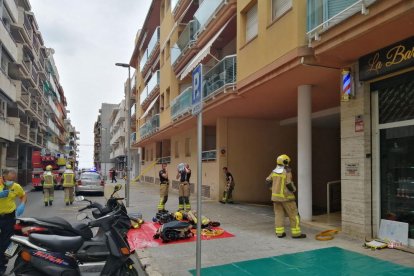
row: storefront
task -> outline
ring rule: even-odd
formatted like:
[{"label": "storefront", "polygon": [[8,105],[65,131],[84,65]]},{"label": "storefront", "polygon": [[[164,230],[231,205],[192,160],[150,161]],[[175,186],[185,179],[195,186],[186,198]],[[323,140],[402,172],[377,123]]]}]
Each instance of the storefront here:
[{"label": "storefront", "polygon": [[409,224],[408,230],[409,244],[414,247],[414,37],[390,46],[363,57],[359,61],[360,70],[359,79],[368,82],[371,96],[372,150],[373,154],[372,165],[372,175],[373,185],[372,189],[373,217],[378,221],[373,224],[378,225],[379,220],[384,219],[402,222]]}]

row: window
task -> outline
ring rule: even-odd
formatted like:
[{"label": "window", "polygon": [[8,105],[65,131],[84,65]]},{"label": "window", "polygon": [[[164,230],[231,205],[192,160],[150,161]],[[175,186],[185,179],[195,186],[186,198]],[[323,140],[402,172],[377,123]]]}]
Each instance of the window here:
[{"label": "window", "polygon": [[185,155],[186,157],[190,157],[191,155],[191,138],[186,138],[185,141]]},{"label": "window", "polygon": [[292,0],[271,0],[271,4],[272,20],[273,21],[285,14],[288,10],[292,8]]},{"label": "window", "polygon": [[179,142],[177,141],[175,141],[175,158],[179,158]]},{"label": "window", "polygon": [[254,38],[258,33],[258,16],[257,11],[258,13],[257,4],[257,3],[246,12],[246,31],[245,38],[246,42],[247,42]]},{"label": "window", "polygon": [[1,71],[2,69],[7,76],[8,74],[8,67],[10,62],[12,62],[12,59],[5,50],[5,49],[0,46],[0,55],[1,65],[0,63]]}]

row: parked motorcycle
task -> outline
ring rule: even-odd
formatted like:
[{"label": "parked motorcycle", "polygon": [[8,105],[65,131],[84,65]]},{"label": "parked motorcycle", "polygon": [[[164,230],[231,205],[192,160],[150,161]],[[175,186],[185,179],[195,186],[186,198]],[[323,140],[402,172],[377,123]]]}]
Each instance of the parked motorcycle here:
[{"label": "parked motorcycle", "polygon": [[[48,233],[30,233],[27,237],[15,235],[11,237],[12,242],[4,254],[10,258],[17,256],[12,273],[18,276],[29,275],[55,275],[76,276],[80,275],[79,264],[91,262],[105,261],[101,275],[123,275],[138,275],[138,271],[135,263],[132,258],[126,237],[126,233],[130,226],[126,210],[122,203],[117,203],[123,198],[116,198],[111,194],[112,201],[104,207],[89,201],[89,205],[79,210],[93,209],[93,216],[99,217],[87,223],[83,223],[73,226],[63,219],[59,218],[43,219],[36,219]],[[91,228],[99,227],[97,234],[93,236]],[[36,223],[29,227],[40,227]]]}]

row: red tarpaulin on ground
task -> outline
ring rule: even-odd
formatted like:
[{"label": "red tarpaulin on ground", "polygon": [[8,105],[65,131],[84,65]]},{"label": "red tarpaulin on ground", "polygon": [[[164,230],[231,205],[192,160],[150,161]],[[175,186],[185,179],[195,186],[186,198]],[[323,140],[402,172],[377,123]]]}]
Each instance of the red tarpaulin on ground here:
[{"label": "red tarpaulin on ground", "polygon": [[[131,250],[147,248],[148,247],[157,247],[161,245],[174,244],[180,243],[191,242],[196,241],[196,236],[184,240],[172,241],[167,243],[163,243],[161,239],[154,239],[153,237],[156,232],[161,225],[157,223],[151,222],[146,222],[138,229],[133,229],[128,232],[128,240]],[[206,236],[202,235],[202,240],[218,239],[223,238],[227,238],[234,237],[234,235],[228,232],[224,231],[224,233],[218,236]],[[213,229],[218,230],[223,230],[218,227],[213,227]]]}]

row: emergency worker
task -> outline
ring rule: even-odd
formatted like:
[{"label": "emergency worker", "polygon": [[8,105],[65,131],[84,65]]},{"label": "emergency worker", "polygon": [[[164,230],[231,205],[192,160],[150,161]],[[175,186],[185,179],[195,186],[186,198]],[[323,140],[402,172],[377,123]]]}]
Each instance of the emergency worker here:
[{"label": "emergency worker", "polygon": [[232,174],[229,172],[227,167],[223,167],[223,171],[226,179],[226,185],[225,190],[223,193],[223,197],[221,201],[220,202],[224,204],[227,203],[233,203],[233,200],[232,195],[235,185],[234,179]]},{"label": "emergency worker", "polygon": [[289,164],[291,160],[287,155],[284,154],[277,157],[277,166],[266,179],[266,182],[271,183],[272,187],[272,195],[271,200],[273,201],[275,217],[275,232],[278,238],[282,238],[286,236],[284,225],[285,211],[289,218],[292,238],[306,238],[306,235],[301,233],[300,220],[294,194],[296,188],[292,180],[292,173]]},{"label": "emergency worker", "polygon": [[160,199],[159,203],[157,207],[158,211],[165,211],[165,205],[168,199],[169,183],[167,168],[167,164],[163,163],[162,165],[162,169],[159,171],[160,187]]},{"label": "emergency worker", "polygon": [[179,189],[179,200],[178,211],[182,210],[189,211],[191,210],[191,205],[189,200],[190,192],[190,187],[191,169],[189,168],[189,164],[183,164],[183,166],[179,166],[177,176],[176,178],[180,180]]},{"label": "emergency worker", "polygon": [[64,200],[67,207],[69,204],[73,204],[74,198],[75,175],[75,174],[73,170],[72,169],[72,165],[68,164],[64,173],[63,174],[63,182],[64,194]]},{"label": "emergency worker", "polygon": [[[10,238],[13,234],[16,216],[22,215],[25,209],[25,205],[27,200],[27,196],[22,188],[19,184],[15,182],[17,174],[15,170],[3,170],[3,177],[0,178],[0,275],[4,274],[6,270],[7,260],[4,254],[11,241]],[[20,201],[20,205],[16,208],[15,198],[17,197]]]},{"label": "emergency worker", "polygon": [[54,185],[56,181],[56,179],[52,172],[52,168],[51,164],[46,166],[46,171],[44,172],[42,176],[43,188],[44,202],[45,206],[52,206],[54,198]]}]

